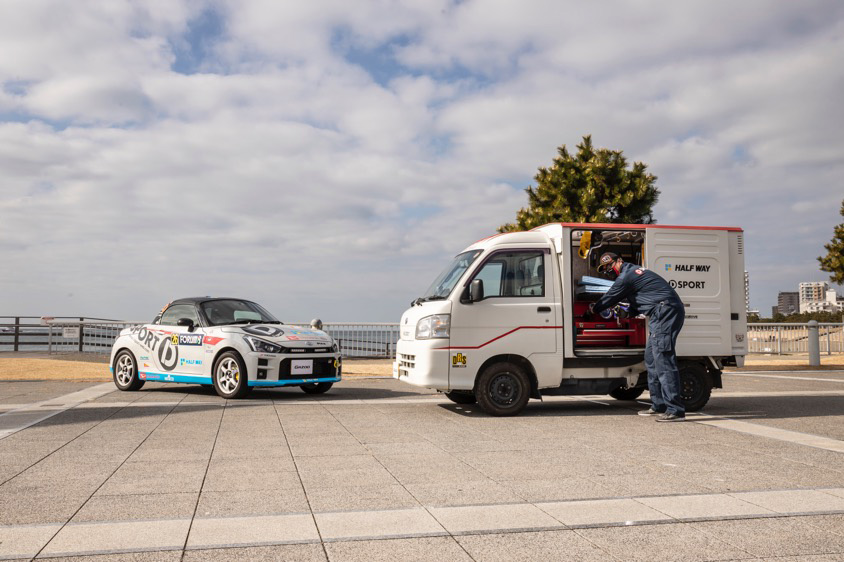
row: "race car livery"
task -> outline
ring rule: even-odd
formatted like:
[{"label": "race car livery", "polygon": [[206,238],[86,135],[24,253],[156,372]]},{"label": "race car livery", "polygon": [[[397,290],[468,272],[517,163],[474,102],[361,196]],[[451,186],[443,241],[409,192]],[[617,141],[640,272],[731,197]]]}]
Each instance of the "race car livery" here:
[{"label": "race car livery", "polygon": [[110,364],[116,386],[122,390],[137,390],[147,381],[187,383],[213,385],[218,394],[226,398],[242,397],[253,387],[299,386],[306,392],[314,394],[326,392],[336,382],[341,381],[341,358],[335,341],[321,329],[283,324],[256,303],[242,299],[201,297],[182,299],[169,303],[150,324],[137,325],[123,330],[113,345]]}]

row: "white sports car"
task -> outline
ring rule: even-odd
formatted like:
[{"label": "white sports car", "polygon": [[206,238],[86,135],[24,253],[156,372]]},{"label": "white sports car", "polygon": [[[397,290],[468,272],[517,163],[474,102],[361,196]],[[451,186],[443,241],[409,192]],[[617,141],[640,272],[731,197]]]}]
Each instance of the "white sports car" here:
[{"label": "white sports car", "polygon": [[317,394],[327,392],[335,382],[341,381],[341,360],[337,345],[329,335],[317,327],[304,327],[285,325],[256,303],[240,299],[203,297],[179,299],[168,304],[151,324],[139,325],[122,330],[112,348],[110,365],[115,383],[119,390],[134,391],[142,387],[145,381],[192,383],[213,386],[220,396],[226,398],[241,398],[253,387],[300,386],[306,393]]}]

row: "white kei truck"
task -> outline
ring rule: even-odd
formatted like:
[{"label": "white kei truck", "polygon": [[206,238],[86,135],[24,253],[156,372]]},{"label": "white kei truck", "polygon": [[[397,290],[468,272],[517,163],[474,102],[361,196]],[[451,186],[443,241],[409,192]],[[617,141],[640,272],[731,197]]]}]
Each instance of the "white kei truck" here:
[{"label": "white kei truck", "polygon": [[709,400],[712,388],[722,388],[721,374],[723,366],[743,366],[747,349],[743,230],[734,227],[553,223],[524,232],[498,234],[472,244],[453,259],[422,297],[417,298],[402,315],[392,376],[407,383],[440,391],[456,404],[477,404],[491,416],[510,416],[520,413],[530,399],[550,395],[586,395],[607,394],[619,400],[636,400],[648,386],[643,354],[647,338],[647,318],[629,315],[623,304],[599,316],[589,313],[589,304],[598,300],[610,284],[597,273],[598,259],[605,252],[614,252],[626,261],[659,273],[677,291],[685,307],[685,322],[676,345],[684,401],[689,412],[701,409]]}]

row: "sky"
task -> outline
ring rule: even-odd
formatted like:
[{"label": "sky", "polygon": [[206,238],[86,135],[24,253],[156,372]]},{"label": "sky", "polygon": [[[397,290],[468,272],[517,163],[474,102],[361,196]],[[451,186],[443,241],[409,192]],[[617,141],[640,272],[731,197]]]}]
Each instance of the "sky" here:
[{"label": "sky", "polygon": [[188,296],[236,296],[257,301],[285,321],[394,322],[457,252],[515,218],[538,167],[550,165],[560,145],[572,148],[589,133],[595,146],[621,150],[629,160],[646,162],[662,193],[653,215],[662,224],[739,226],[744,227],[752,306],[768,315],[779,291],[796,291],[799,281],[827,281],[816,260],[832,237],[844,196],[844,3],[839,1],[609,0],[603,2],[468,0],[349,1],[201,0],[94,1],[4,0],[0,12],[0,315],[72,315],[146,321],[171,299]]}]

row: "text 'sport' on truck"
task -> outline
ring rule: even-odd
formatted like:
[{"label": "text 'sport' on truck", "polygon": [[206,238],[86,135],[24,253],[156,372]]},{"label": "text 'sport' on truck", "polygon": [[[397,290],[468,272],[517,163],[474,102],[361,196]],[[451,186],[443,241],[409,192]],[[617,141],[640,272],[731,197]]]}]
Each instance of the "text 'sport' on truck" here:
[{"label": "text 'sport' on truck", "polygon": [[587,308],[607,290],[608,283],[597,273],[598,259],[605,252],[614,252],[627,262],[640,265],[662,275],[681,297],[685,307],[685,322],[676,345],[684,398],[688,411],[697,411],[707,403],[712,387],[720,388],[723,365],[743,365],[747,347],[744,284],[743,230],[731,227],[691,227],[685,226],[555,223],[524,232],[501,234],[479,241],[458,254],[419,299],[402,315],[393,376],[407,383],[444,392],[451,401],[462,404],[478,403],[488,414],[502,416],[518,414],[531,398],[553,395],[608,394],[619,400],[636,400],[648,386],[643,357],[648,334],[646,317],[629,317],[621,306],[600,318],[590,315]]}]

